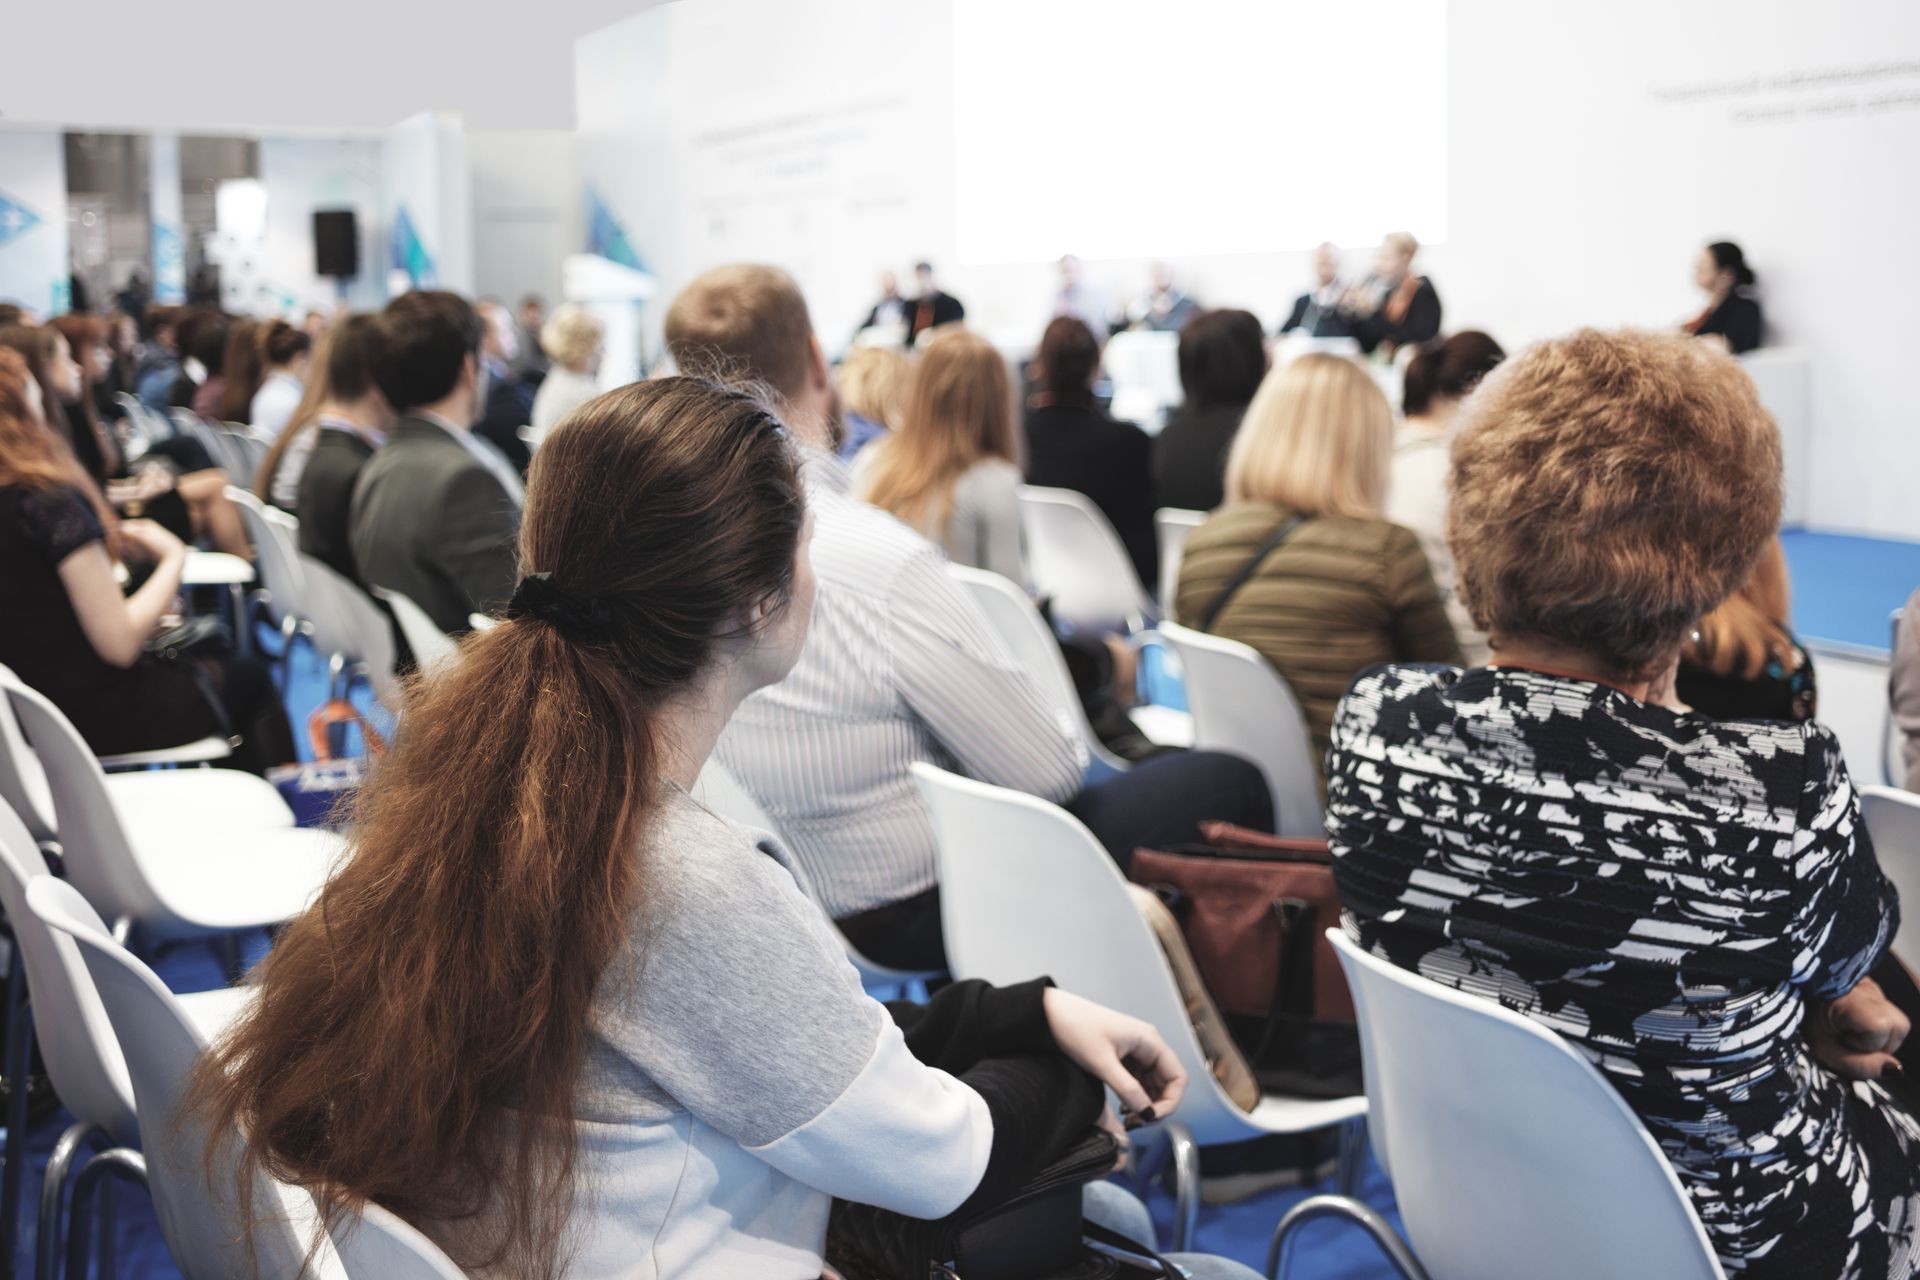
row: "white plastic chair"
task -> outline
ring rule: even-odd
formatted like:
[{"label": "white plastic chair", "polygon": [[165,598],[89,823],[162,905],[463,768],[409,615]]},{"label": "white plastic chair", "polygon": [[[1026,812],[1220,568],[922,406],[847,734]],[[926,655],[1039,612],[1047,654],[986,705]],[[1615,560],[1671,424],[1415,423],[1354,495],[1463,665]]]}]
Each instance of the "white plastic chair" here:
[{"label": "white plastic chair", "polygon": [[1207,512],[1176,508],[1162,508],[1155,511],[1155,525],[1160,564],[1159,601],[1162,617],[1171,616],[1186,541],[1189,535],[1208,518]]},{"label": "white plastic chair", "polygon": [[[1460,993],[1363,952],[1337,929],[1329,931],[1348,978],[1359,1020],[1374,1153],[1393,1180],[1397,1205],[1420,1263],[1440,1280],[1621,1280],[1629,1276],[1664,1280],[1726,1280],[1699,1219],[1672,1168],[1637,1117],[1585,1057],[1552,1031],[1493,1002]],[[1320,1216],[1349,1216],[1329,1198],[1296,1208],[1276,1233],[1268,1275],[1275,1276],[1298,1223]]]},{"label": "white plastic chair", "polygon": [[390,711],[400,710],[400,684],[394,672],[396,657],[392,618],[365,591],[317,559],[303,553],[298,557],[310,592],[311,621],[315,646],[329,656],[330,684],[335,695],[343,697],[355,671],[365,674],[376,696]]},{"label": "white plastic chair", "polygon": [[157,939],[198,937],[279,923],[299,913],[325,881],[344,845],[339,836],[327,831],[236,823],[217,811],[201,810],[168,823],[146,822],[134,839],[98,764],[68,719],[48,700],[0,670],[0,685],[45,771],[67,875],[104,918],[137,922]]},{"label": "white plastic chair", "polygon": [[1259,765],[1272,789],[1276,832],[1282,836],[1312,838],[1325,834],[1311,737],[1298,703],[1284,679],[1251,646],[1163,621],[1154,631],[1172,647],[1179,660],[1187,702],[1193,718],[1195,748],[1233,752]]},{"label": "white plastic chair", "polygon": [[[8,807],[0,804],[0,898],[25,970],[36,1042],[55,1090],[76,1121],[58,1140],[44,1175],[36,1249],[36,1274],[46,1274],[59,1250],[59,1209],[72,1161],[85,1143],[98,1139],[117,1146],[139,1145],[134,1099],[124,1057],[72,939],[49,928],[26,907],[27,886],[50,873],[22,820]],[[245,987],[176,996],[183,1014],[208,1038],[215,1037],[245,1008],[253,993]]]},{"label": "white plastic chair", "polygon": [[[697,779],[691,795],[717,814],[742,825],[768,834],[786,843],[771,817],[738,779],[715,759],[709,759]],[[908,988],[946,975],[942,971],[912,971],[893,968],[867,958],[836,927],[835,931],[849,959],[860,974],[863,986],[871,989]],[[829,925],[835,924],[828,915]]]},{"label": "white plastic chair", "polygon": [[487,631],[499,625],[501,619],[485,614],[476,612],[469,615],[469,626],[476,632]]},{"label": "white plastic chair", "polygon": [[466,1280],[465,1274],[428,1237],[393,1213],[371,1203],[359,1215],[332,1228],[332,1241],[349,1277],[358,1280]]},{"label": "white plastic chair", "polygon": [[291,529],[283,522],[273,519],[266,504],[250,491],[230,484],[225,493],[238,510],[254,548],[263,582],[255,597],[262,601],[287,644],[302,630],[304,619],[302,607],[307,594],[304,573],[298,559],[296,520]]},{"label": "white plastic chair", "polygon": [[1860,788],[1861,813],[1882,871],[1898,892],[1903,911],[1900,928],[1892,944],[1893,951],[1911,967],[1920,966],[1920,795],[1895,787],[1868,786]]},{"label": "white plastic chair", "polygon": [[1315,1100],[1268,1095],[1249,1113],[1230,1100],[1209,1069],[1162,950],[1128,894],[1127,882],[1098,840],[1074,816],[1043,800],[915,763],[913,773],[930,809],[937,838],[943,926],[950,967],[956,979],[978,978],[1005,985],[1050,975],[1062,988],[1153,1024],[1172,1047],[1189,1077],[1186,1096],[1168,1132],[1173,1139],[1177,1185],[1175,1252],[1189,1250],[1199,1208],[1199,1147],[1343,1126],[1342,1182],[1349,1185],[1359,1153],[1349,1123],[1366,1115],[1365,1097]]},{"label": "white plastic chair", "polygon": [[1154,606],[1138,579],[1123,543],[1097,506],[1075,490],[1022,485],[1020,503],[1030,571],[1040,593],[1050,598],[1054,618],[1079,629],[1132,632],[1154,616]]},{"label": "white plastic chair", "polygon": [[[99,1177],[116,1170],[148,1184],[164,1240],[186,1276],[197,1278],[254,1275],[289,1280],[307,1273],[301,1267],[319,1224],[312,1201],[304,1192],[257,1177],[250,1188],[258,1226],[252,1237],[252,1267],[227,1196],[234,1190],[229,1162],[217,1163],[211,1184],[204,1175],[205,1126],[180,1110],[186,1081],[208,1038],[154,973],[110,937],[102,922],[71,884],[41,876],[27,888],[27,907],[48,926],[74,941],[118,1042],[139,1047],[126,1059],[145,1158],[117,1148],[90,1160],[77,1179],[70,1239],[76,1242],[86,1234],[88,1195]],[[318,1238],[317,1263],[321,1275],[344,1276],[329,1239]]]},{"label": "white plastic chair", "polygon": [[[292,827],[295,819],[275,788],[260,778],[233,770],[173,769],[107,773],[105,788],[136,833],[146,828],[202,823],[209,812],[222,814],[222,822],[261,827]],[[51,845],[58,842],[52,796],[43,767],[22,732],[9,699],[0,694],[0,801],[12,807],[38,842]],[[103,769],[119,762],[153,759],[157,763],[185,763],[203,751],[201,742],[183,747],[100,758]],[[8,668],[0,665],[0,682],[20,682]],[[207,739],[219,745],[223,755],[227,749],[223,739]]]},{"label": "white plastic chair", "polygon": [[949,564],[948,571],[978,603],[1017,666],[1037,681],[1049,702],[1072,719],[1094,759],[1114,771],[1126,771],[1128,763],[1108,750],[1090,725],[1055,636],[1024,589],[1000,575],[966,566]]},{"label": "white plastic chair", "polygon": [[374,596],[385,603],[412,653],[417,668],[423,673],[458,657],[458,646],[453,637],[444,632],[420,606],[400,592],[374,586],[371,591]]}]

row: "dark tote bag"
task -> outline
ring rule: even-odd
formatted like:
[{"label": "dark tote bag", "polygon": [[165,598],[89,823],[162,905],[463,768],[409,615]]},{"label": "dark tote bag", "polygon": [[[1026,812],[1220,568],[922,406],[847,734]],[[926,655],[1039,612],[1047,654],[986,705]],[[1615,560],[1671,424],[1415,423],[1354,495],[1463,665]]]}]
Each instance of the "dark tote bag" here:
[{"label": "dark tote bag", "polygon": [[1324,931],[1338,923],[1339,908],[1326,841],[1281,838],[1221,823],[1204,823],[1203,843],[1164,850],[1140,849],[1133,855],[1128,877],[1162,898],[1178,921],[1199,972],[1263,1091],[1308,1097],[1343,1097],[1363,1092],[1358,1035],[1351,995]]},{"label": "dark tote bag", "polygon": [[935,1220],[916,1219],[893,1211],[836,1200],[829,1221],[826,1261],[847,1280],[1170,1280],[1179,1274],[1156,1255],[1083,1219],[1083,1189],[1113,1169],[1120,1148],[1112,1134],[1097,1129],[1040,1172],[1003,1203]]},{"label": "dark tote bag", "polygon": [[[385,753],[384,739],[370,722],[344,698],[325,701],[309,719],[308,727],[313,761],[270,768],[265,776],[279,791],[294,813],[297,826],[336,828],[343,822],[348,805],[365,778],[371,759]],[[358,726],[367,745],[368,758],[335,758],[331,732],[336,725]]]}]

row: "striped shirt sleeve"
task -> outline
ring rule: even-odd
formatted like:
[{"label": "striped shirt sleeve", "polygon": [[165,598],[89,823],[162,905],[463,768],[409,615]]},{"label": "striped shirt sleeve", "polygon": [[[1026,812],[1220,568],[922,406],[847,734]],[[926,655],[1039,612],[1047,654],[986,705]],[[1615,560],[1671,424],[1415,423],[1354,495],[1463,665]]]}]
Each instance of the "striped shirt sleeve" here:
[{"label": "striped shirt sleeve", "polygon": [[941,557],[930,549],[911,560],[895,579],[888,619],[896,686],[906,704],[970,777],[1061,803],[1079,791],[1089,758],[1068,709],[1053,706],[1030,676],[1015,665],[972,602],[946,572]]}]

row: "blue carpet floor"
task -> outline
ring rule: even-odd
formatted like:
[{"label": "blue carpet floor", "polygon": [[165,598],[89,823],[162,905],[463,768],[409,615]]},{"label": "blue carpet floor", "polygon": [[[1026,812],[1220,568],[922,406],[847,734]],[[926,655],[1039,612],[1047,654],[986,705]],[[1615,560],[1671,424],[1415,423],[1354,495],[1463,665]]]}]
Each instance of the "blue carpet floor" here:
[{"label": "blue carpet floor", "polygon": [[1889,613],[1902,606],[1920,583],[1920,543],[1790,529],[1782,535],[1790,570],[1795,631],[1806,641],[1825,640],[1884,652],[1889,646]]}]

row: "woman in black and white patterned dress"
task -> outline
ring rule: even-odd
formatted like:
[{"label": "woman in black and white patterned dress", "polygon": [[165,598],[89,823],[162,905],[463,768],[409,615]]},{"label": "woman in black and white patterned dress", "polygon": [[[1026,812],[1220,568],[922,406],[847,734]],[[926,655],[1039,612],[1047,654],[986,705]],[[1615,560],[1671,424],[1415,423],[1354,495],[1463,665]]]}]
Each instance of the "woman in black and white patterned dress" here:
[{"label": "woman in black and white patterned dress", "polygon": [[1897,895],[1879,871],[1835,737],[1819,724],[1705,718],[1674,699],[1673,668],[1691,626],[1742,581],[1775,528],[1780,500],[1778,435],[1737,364],[1679,339],[1587,332],[1531,349],[1492,376],[1469,406],[1454,448],[1450,535],[1467,604],[1495,647],[1489,668],[1385,667],[1363,673],[1339,709],[1329,759],[1329,827],[1348,932],[1375,955],[1527,1014],[1582,1048],[1636,1111],[1673,1164],[1728,1272],[1745,1280],[1911,1277],[1920,1271],[1920,1121],[1893,1092],[1906,1022],[1867,975],[1884,960],[1898,921]]}]

